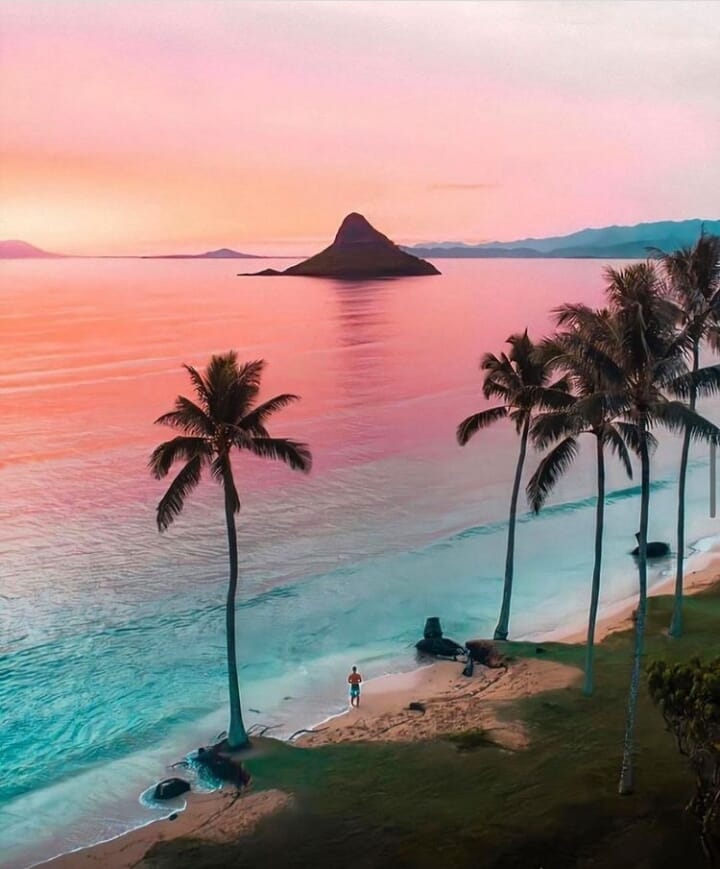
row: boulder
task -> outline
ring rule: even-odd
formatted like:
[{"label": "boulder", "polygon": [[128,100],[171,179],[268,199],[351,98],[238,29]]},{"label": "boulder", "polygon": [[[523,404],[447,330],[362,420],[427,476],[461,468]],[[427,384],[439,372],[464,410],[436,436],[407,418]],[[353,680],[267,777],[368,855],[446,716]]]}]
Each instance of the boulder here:
[{"label": "boulder", "polygon": [[458,655],[464,654],[464,648],[457,642],[448,638],[444,638],[439,617],[430,617],[426,619],[423,639],[418,642],[415,647],[420,653],[439,657],[456,659]]},{"label": "boulder", "polygon": [[197,761],[208,768],[213,775],[223,781],[227,781],[235,785],[239,788],[245,786],[249,783],[251,776],[244,767],[242,761],[234,757],[229,753],[222,750],[224,743],[208,748],[198,748]]},{"label": "boulder", "polygon": [[416,643],[416,648],[419,653],[440,657],[455,659],[460,655],[464,655],[464,648],[456,642],[448,638],[440,637],[442,638],[424,639]]},{"label": "boulder", "polygon": [[495,668],[505,666],[504,656],[498,650],[492,641],[486,640],[470,640],[464,644],[472,660],[477,663],[486,667]]},{"label": "boulder", "polygon": [[[646,554],[648,558],[660,558],[669,555],[670,551],[670,545],[664,542],[658,541],[648,541],[646,545]],[[631,555],[638,557],[639,555],[639,545],[632,550]],[[636,533],[636,538],[639,543],[639,533]]]},{"label": "boulder", "polygon": [[440,620],[438,617],[427,617],[423,634],[424,639],[431,639],[442,638],[443,634],[441,627]]},{"label": "boulder", "polygon": [[155,800],[165,800],[174,798],[183,794],[191,790],[190,783],[183,779],[179,778],[172,778],[159,782],[156,786],[153,796]]},{"label": "boulder", "polygon": [[[646,544],[646,553],[648,558],[660,558],[669,555],[670,551],[670,547],[668,543],[657,541],[651,541]],[[637,558],[639,555],[639,546],[634,548],[631,554]]]}]

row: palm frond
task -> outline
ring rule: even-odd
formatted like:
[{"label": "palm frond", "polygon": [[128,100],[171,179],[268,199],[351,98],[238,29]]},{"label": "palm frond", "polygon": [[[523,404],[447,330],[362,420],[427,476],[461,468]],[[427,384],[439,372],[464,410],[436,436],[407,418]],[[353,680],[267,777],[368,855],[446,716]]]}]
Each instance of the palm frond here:
[{"label": "palm frond", "polygon": [[693,440],[718,443],[720,439],[720,428],[680,401],[660,401],[648,409],[648,419],[672,432],[680,434],[688,432]]},{"label": "palm frond", "polygon": [[508,416],[508,409],[502,405],[479,412],[468,417],[459,424],[456,433],[458,443],[463,446],[480,430],[486,428],[495,422]]},{"label": "palm frond", "polygon": [[508,357],[504,353],[498,357],[491,353],[486,353],[482,358],[480,365],[481,369],[486,372],[483,385],[483,393],[485,398],[498,397],[505,399],[506,396],[511,395],[523,386],[522,382]]},{"label": "palm frond", "polygon": [[188,461],[200,456],[202,460],[207,460],[211,455],[212,447],[205,439],[198,437],[191,437],[179,436],[171,440],[163,443],[153,449],[148,465],[153,476],[158,480],[166,477],[174,463],[181,460]]},{"label": "palm frond", "polygon": [[700,396],[716,395],[720,390],[720,364],[701,368],[695,372],[688,372],[672,380],[668,387],[668,391],[673,395],[682,399],[687,399],[694,393]]},{"label": "palm frond", "polygon": [[621,462],[629,478],[632,478],[633,472],[631,460],[625,442],[621,433],[615,425],[609,424],[603,427],[600,435],[604,444],[608,446]]},{"label": "palm frond", "polygon": [[527,485],[526,492],[529,504],[535,513],[539,511],[559,479],[571,465],[578,452],[578,446],[576,438],[572,436],[563,440],[543,458]]},{"label": "palm frond", "polygon": [[531,425],[530,432],[531,439],[536,449],[545,450],[552,444],[564,437],[578,435],[582,430],[582,420],[570,410],[542,413],[535,417]]},{"label": "palm frond", "polygon": [[183,396],[177,396],[175,403],[175,409],[161,416],[155,420],[155,424],[165,425],[185,431],[190,435],[199,436],[212,436],[215,429],[212,419],[203,409],[189,399]]},{"label": "palm frond", "polygon": [[158,528],[161,532],[166,530],[182,511],[186,498],[196,487],[200,481],[203,461],[201,456],[197,455],[186,464],[174,479],[167,491],[159,503],[157,509],[157,522]]},{"label": "palm frond", "polygon": [[[518,395],[515,402],[518,406],[524,409],[563,410],[573,405],[576,399],[566,388],[559,388],[543,386],[529,386],[523,388]],[[564,381],[558,381],[564,387],[570,385]]]},{"label": "palm frond", "polygon": [[216,422],[235,423],[249,410],[259,391],[262,372],[265,366],[264,359],[238,364],[237,355],[233,350],[227,353],[212,357],[205,374],[204,381],[206,385],[209,414]]},{"label": "palm frond", "polygon": [[[640,427],[633,421],[617,421],[613,425],[618,431],[624,441],[635,454],[640,455],[641,449]],[[658,442],[652,432],[645,430],[645,439],[648,451],[652,452],[657,448]]]},{"label": "palm frond", "polygon": [[258,437],[252,437],[242,442],[241,449],[247,449],[255,455],[264,458],[281,461],[287,464],[291,469],[309,473],[312,466],[312,456],[307,444],[284,438]]},{"label": "palm frond", "polygon": [[192,366],[188,364],[183,365],[189,375],[202,408],[206,413],[209,412],[209,397],[207,385],[202,375]]},{"label": "palm frond", "polygon": [[268,433],[265,427],[266,421],[276,412],[294,402],[299,400],[299,396],[292,394],[281,394],[270,399],[259,405],[239,420],[238,425],[244,430],[260,436],[267,437]]}]

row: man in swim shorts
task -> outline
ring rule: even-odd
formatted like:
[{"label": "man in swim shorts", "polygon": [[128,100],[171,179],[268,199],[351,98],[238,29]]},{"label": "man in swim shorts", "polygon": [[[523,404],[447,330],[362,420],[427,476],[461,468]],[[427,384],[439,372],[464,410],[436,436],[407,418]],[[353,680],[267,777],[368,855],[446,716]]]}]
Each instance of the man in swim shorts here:
[{"label": "man in swim shorts", "polygon": [[352,666],[352,671],[348,677],[348,682],[350,685],[350,705],[353,706],[359,707],[360,701],[360,685],[362,681],[362,677],[357,671],[356,666]]}]

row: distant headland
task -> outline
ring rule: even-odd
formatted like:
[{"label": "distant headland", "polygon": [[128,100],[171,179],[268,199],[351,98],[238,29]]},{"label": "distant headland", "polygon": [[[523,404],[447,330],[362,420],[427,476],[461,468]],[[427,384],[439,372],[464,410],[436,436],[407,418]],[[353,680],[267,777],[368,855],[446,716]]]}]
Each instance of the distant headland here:
[{"label": "distant headland", "polygon": [[221,248],[197,254],[175,254],[153,255],[145,255],[140,258],[144,259],[257,259],[268,258],[263,256],[241,252],[227,248]]},{"label": "distant headland", "polygon": [[427,243],[402,248],[412,254],[437,258],[592,258],[615,259],[646,259],[655,248],[667,252],[694,244],[703,229],[708,234],[720,234],[720,220],[691,219],[682,221],[666,221],[642,223],[632,226],[614,226],[584,229],[568,235],[543,238],[528,238],[505,242],[496,241],[479,244],[456,242]]},{"label": "distant headland", "polygon": [[319,253],[283,271],[268,269],[254,274],[268,276],[284,275],[297,276],[324,277],[342,279],[390,278],[406,276],[439,275],[438,269],[430,263],[403,250],[372,226],[364,216],[354,212],[345,217],[331,245]]},{"label": "distant headland", "polygon": [[49,252],[41,249],[24,241],[18,240],[4,240],[0,242],[0,259],[35,259],[64,258],[63,254]]},{"label": "distant headland", "polygon": [[[667,252],[693,245],[703,230],[707,234],[720,235],[720,220],[691,219],[679,221],[646,222],[631,226],[611,226],[585,229],[563,236],[487,242],[475,244],[457,241],[429,242],[412,246],[398,246],[377,230],[359,213],[351,213],[342,223],[333,243],[323,251],[283,271],[268,269],[255,274],[272,275],[301,275],[321,277],[358,278],[440,274],[434,265],[420,258],[558,258],[643,259],[654,256],[654,248]],[[22,240],[0,240],[0,259],[45,259],[78,258],[202,260],[212,259],[298,259],[294,256],[252,254],[223,247],[197,254],[119,255],[74,255],[47,251]]]}]

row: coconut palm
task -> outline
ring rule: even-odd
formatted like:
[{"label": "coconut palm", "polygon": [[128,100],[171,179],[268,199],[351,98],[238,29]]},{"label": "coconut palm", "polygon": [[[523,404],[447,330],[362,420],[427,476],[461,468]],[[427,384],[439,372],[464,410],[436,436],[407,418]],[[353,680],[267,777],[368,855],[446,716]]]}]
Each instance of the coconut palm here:
[{"label": "coconut palm", "polygon": [[264,360],[238,364],[236,352],[213,356],[204,374],[185,364],[195,392],[195,401],[178,395],[173,410],[159,417],[155,422],[180,430],[182,434],[159,445],[153,452],[149,462],[150,471],[158,479],[164,479],[177,461],[183,465],[157,506],[157,524],[160,531],[165,531],[180,514],[187,498],[199,483],[204,469],[223,487],[229,553],[230,575],[226,603],[226,626],[230,711],[230,721],[227,738],[229,747],[237,750],[250,742],[242,719],[236,651],[235,602],[238,574],[238,556],[235,517],[241,506],[233,475],[231,456],[235,451],[246,451],[260,457],[283,461],[293,469],[308,472],[311,466],[311,454],[306,444],[288,439],[271,437],[266,426],[272,414],[298,399],[296,395],[282,394],[257,405]]},{"label": "coconut palm", "polygon": [[[569,331],[561,332],[544,342],[543,351],[552,363],[567,372],[571,383],[572,399],[567,408],[538,415],[531,426],[531,439],[537,449],[544,450],[555,444],[540,462],[526,488],[529,502],[535,513],[539,511],[558,480],[570,467],[579,450],[578,438],[587,433],[595,437],[597,476],[594,559],[588,624],[583,692],[589,696],[594,690],[594,640],[600,590],[605,502],[605,451],[608,447],[621,461],[628,476],[632,478],[632,467],[622,431],[618,427],[617,408],[612,394],[619,382],[619,371],[615,365],[603,367],[595,350],[595,344],[604,337],[611,326],[609,311],[594,311],[583,306],[565,306],[556,311],[558,326],[567,321],[571,324]],[[588,366],[589,358],[596,361]]]},{"label": "coconut palm", "polygon": [[495,640],[507,640],[513,581],[515,532],[518,496],[526,454],[530,426],[536,409],[563,405],[566,400],[567,383],[564,377],[551,383],[552,370],[536,352],[536,348],[526,331],[509,336],[507,342],[510,346],[510,353],[498,356],[488,353],[483,356],[480,367],[484,371],[483,394],[486,399],[498,397],[503,403],[471,415],[459,424],[456,434],[459,443],[462,447],[479,431],[502,419],[508,418],[513,422],[520,437],[520,446],[510,503],[503,595],[499,619],[494,634]]},{"label": "coconut palm", "polygon": [[634,736],[647,604],[647,537],[649,517],[651,429],[659,426],[676,433],[689,432],[690,438],[711,441],[719,437],[720,429],[691,409],[685,401],[694,389],[696,395],[714,393],[720,389],[720,366],[712,366],[692,372],[688,370],[685,359],[690,338],[687,332],[677,332],[678,311],[676,305],[663,294],[656,270],[651,263],[641,263],[619,270],[606,268],[608,306],[611,316],[606,337],[595,349],[597,359],[604,355],[603,370],[609,373],[615,383],[621,373],[623,382],[610,399],[622,421],[615,424],[640,458],[641,480],[638,569],[639,595],[635,627],[635,637],[619,792],[627,795],[633,791],[633,766]]},{"label": "coconut palm", "polygon": [[[681,317],[680,326],[690,334],[689,350],[690,364],[693,372],[698,371],[700,346],[706,339],[717,352],[720,346],[718,327],[720,320],[720,237],[702,234],[694,246],[684,248],[669,254],[661,254],[660,260],[667,279],[669,288],[678,304]],[[683,438],[678,485],[677,546],[675,596],[670,631],[670,636],[681,637],[683,628],[682,619],[685,539],[685,500],[686,478],[690,444],[690,433],[686,429]],[[692,387],[688,399],[689,407],[694,410],[696,405],[696,391]]]}]

